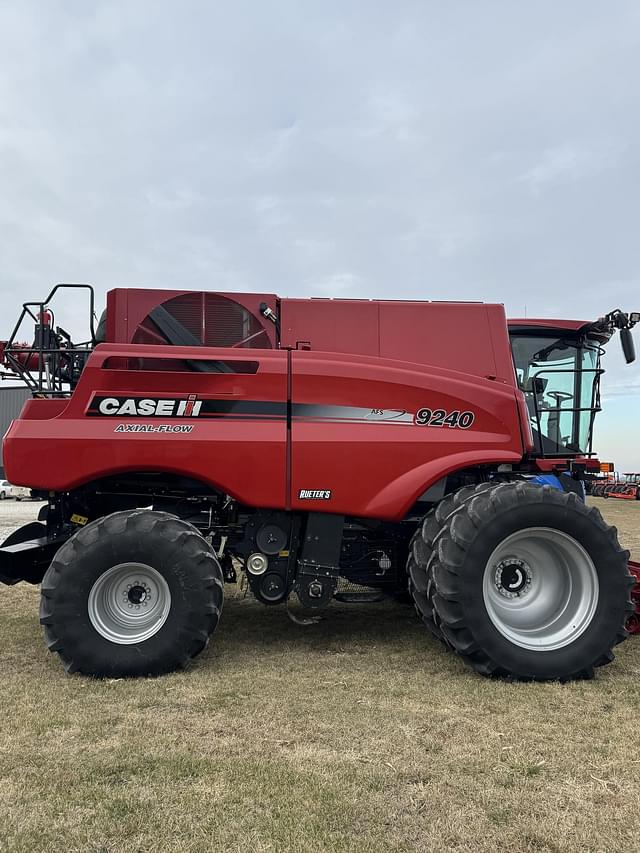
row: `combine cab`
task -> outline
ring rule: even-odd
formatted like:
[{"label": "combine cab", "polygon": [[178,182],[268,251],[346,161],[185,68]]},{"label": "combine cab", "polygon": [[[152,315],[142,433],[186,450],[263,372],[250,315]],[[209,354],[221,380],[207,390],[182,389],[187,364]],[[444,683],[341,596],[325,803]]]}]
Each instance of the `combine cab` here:
[{"label": "combine cab", "polygon": [[[79,344],[55,322],[54,303],[71,286],[58,286],[44,302],[28,303],[1,355],[6,373],[25,382],[34,394],[4,438],[4,457],[8,479],[32,489],[48,500],[39,521],[15,532],[0,548],[0,581],[41,583],[41,619],[49,649],[57,652],[68,670],[99,676],[132,676],[163,673],[184,665],[205,647],[220,617],[224,586],[243,574],[256,599],[267,605],[282,605],[294,621],[311,622],[334,600],[359,602],[409,594],[427,629],[481,674],[531,680],[584,678],[610,659],[632,610],[628,556],[597,510],[584,504],[584,482],[601,468],[591,448],[604,345],[619,329],[628,361],[634,360],[630,330],[640,315],[615,311],[594,322],[506,319],[500,304],[280,299],[274,295],[113,289],[99,323],[94,318],[92,289],[85,286],[90,314],[86,339]],[[29,319],[36,328],[32,345],[17,344]],[[302,606],[303,619],[288,608],[293,594]]]}]

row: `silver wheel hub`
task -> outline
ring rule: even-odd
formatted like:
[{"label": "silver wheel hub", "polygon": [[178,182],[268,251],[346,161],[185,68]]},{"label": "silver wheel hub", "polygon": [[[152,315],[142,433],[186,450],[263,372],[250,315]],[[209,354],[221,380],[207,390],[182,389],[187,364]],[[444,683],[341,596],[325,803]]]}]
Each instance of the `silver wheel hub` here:
[{"label": "silver wheel hub", "polygon": [[524,560],[515,558],[503,560],[496,566],[494,580],[497,589],[501,595],[508,599],[512,599],[526,595],[531,586],[532,578],[532,573],[530,568]]},{"label": "silver wheel hub", "polygon": [[105,639],[118,644],[131,644],[143,642],[157,633],[164,624],[169,614],[171,603],[171,595],[167,582],[159,572],[150,566],[140,563],[122,563],[108,569],[94,583],[90,591],[88,601],[88,615],[95,630]]},{"label": "silver wheel hub", "polygon": [[592,560],[580,543],[567,534],[551,528],[526,528],[507,537],[495,548],[486,565],[483,580],[483,599],[489,617],[495,628],[505,637],[519,647],[539,651],[549,651],[564,647],[578,638],[591,623],[597,607],[599,595],[598,577]]}]

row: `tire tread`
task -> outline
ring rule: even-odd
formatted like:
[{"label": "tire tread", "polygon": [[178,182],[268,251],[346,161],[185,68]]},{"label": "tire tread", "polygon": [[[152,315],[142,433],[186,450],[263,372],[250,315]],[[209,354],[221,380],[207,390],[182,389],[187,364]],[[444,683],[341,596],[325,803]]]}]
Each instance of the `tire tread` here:
[{"label": "tire tread", "polygon": [[[436,591],[431,600],[435,621],[448,642],[474,670],[483,675],[498,676],[516,680],[547,680],[527,675],[523,676],[502,667],[477,643],[465,621],[464,610],[461,603],[463,581],[458,574],[472,541],[471,528],[478,529],[498,515],[526,502],[539,501],[571,508],[572,512],[584,514],[611,541],[619,571],[627,573],[629,591],[634,582],[626,567],[630,553],[619,545],[616,528],[608,526],[597,508],[587,506],[573,493],[564,493],[547,486],[534,486],[525,482],[486,484],[458,502],[457,508],[445,517],[436,539],[436,546],[429,564],[429,570],[435,582]],[[564,674],[559,680],[563,681],[592,678],[596,667],[605,665],[614,659],[612,649],[605,649],[592,661]],[[627,633],[621,624],[613,645],[625,640]],[[628,597],[625,611],[632,612],[633,607]]]},{"label": "tire tread", "polygon": [[117,666],[107,672],[88,664],[81,650],[74,652],[62,638],[66,619],[64,586],[76,570],[76,561],[101,539],[117,537],[131,532],[138,537],[154,537],[183,551],[189,559],[190,583],[193,605],[184,615],[189,621],[178,629],[179,646],[169,660],[152,660],[145,671],[134,674],[160,675],[175,669],[183,668],[207,646],[211,635],[217,626],[223,606],[224,581],[221,567],[207,542],[191,524],[169,513],[146,510],[131,510],[112,514],[96,520],[80,530],[59,549],[44,577],[41,585],[40,622],[43,626],[45,643],[50,651],[57,653],[67,673],[78,672],[99,677],[118,675]]}]

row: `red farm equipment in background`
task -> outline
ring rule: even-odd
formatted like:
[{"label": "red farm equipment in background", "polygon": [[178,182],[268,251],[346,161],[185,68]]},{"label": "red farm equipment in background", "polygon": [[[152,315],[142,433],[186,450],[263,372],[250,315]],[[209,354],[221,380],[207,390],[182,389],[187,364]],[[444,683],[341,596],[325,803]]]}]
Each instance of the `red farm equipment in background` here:
[{"label": "red farm equipment in background", "polygon": [[[640,473],[623,473],[624,480],[619,480],[612,463],[602,463],[601,468],[603,473],[586,480],[587,494],[597,498],[617,498],[625,500],[640,500]],[[631,595],[634,611],[627,621],[627,631],[632,634],[640,634],[640,563],[629,561],[629,570],[636,582],[632,588]]]},{"label": "red farm equipment in background", "polygon": [[623,473],[624,480],[617,484],[617,488],[612,490],[607,496],[624,500],[640,500],[640,474],[636,473]]}]

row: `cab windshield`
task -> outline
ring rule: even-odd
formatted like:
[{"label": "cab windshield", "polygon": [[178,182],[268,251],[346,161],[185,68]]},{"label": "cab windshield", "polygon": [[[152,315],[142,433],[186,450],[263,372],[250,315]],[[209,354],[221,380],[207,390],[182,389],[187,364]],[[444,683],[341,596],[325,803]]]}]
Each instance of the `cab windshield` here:
[{"label": "cab windshield", "polygon": [[543,456],[587,454],[591,452],[592,431],[595,414],[599,409],[600,346],[589,338],[573,339],[564,337],[511,333],[511,342],[518,384],[526,399],[535,446],[538,453]]}]

